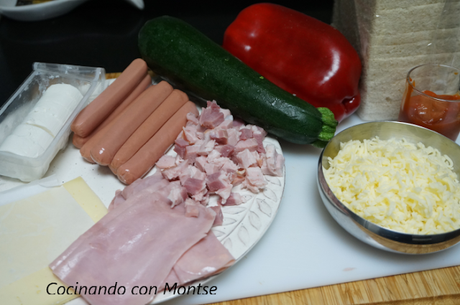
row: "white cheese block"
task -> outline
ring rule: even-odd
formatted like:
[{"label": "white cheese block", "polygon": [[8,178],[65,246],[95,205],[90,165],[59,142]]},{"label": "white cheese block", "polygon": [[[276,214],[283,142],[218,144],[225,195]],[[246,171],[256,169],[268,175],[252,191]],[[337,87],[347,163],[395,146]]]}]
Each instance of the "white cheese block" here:
[{"label": "white cheese block", "polygon": [[18,155],[28,157],[35,158],[41,155],[46,149],[50,144],[54,138],[49,133],[44,130],[40,128],[35,126],[22,123],[6,138],[0,146],[0,151],[9,152]]},{"label": "white cheese block", "polygon": [[43,94],[43,95],[28,115],[25,120],[27,124],[36,126],[42,128],[55,138],[56,136],[79,102],[83,97],[79,90],[72,85],[64,84],[56,84],[49,87]]}]

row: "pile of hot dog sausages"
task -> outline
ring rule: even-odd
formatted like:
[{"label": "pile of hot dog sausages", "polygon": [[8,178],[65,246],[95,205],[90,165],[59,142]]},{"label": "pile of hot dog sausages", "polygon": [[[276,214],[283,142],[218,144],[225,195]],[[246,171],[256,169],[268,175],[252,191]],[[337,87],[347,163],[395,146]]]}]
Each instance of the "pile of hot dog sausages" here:
[{"label": "pile of hot dog sausages", "polygon": [[93,101],[82,110],[72,123],[71,129],[74,133],[73,138],[73,144],[79,149],[82,156],[86,161],[109,167],[123,184],[130,184],[148,173],[158,160],[172,144],[186,123],[186,116],[190,111],[198,116],[198,111],[194,103],[190,102],[188,96],[182,91],[175,89],[165,81],[153,85],[145,61],[136,58],[121,74],[118,78]]}]

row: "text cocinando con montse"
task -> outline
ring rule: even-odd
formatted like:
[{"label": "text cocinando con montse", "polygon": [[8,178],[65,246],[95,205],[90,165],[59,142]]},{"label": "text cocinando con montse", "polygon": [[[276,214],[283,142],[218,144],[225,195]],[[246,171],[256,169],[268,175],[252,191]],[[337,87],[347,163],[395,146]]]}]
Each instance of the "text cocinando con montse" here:
[{"label": "text cocinando con montse", "polygon": [[47,285],[46,291],[48,295],[116,295],[123,295],[130,292],[133,295],[155,295],[159,292],[164,294],[171,293],[181,295],[216,295],[217,286],[205,286],[200,284],[187,286],[180,286],[175,282],[172,286],[166,283],[164,289],[159,291],[157,286],[133,286],[130,290],[121,284],[119,287],[117,282],[113,285],[108,287],[106,286],[90,286],[80,285],[76,282],[75,286],[64,286],[52,281],[51,283]]}]

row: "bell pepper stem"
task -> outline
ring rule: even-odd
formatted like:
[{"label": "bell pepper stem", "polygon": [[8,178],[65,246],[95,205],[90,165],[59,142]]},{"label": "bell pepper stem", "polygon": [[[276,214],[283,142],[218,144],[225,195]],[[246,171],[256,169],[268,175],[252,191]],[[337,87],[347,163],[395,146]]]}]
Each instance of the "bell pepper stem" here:
[{"label": "bell pepper stem", "polygon": [[324,107],[319,107],[318,110],[321,114],[321,118],[323,123],[322,129],[319,135],[318,136],[318,140],[313,143],[312,144],[317,147],[322,148],[324,148],[329,141],[331,140],[335,133],[338,122],[335,120],[333,112],[329,109]]}]

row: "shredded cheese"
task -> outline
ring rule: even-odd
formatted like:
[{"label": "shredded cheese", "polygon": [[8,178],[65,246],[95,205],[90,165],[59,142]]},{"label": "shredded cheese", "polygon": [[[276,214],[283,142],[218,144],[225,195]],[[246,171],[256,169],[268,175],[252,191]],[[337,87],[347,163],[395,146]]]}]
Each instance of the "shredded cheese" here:
[{"label": "shredded cheese", "polygon": [[393,230],[413,234],[439,234],[460,228],[460,185],[457,175],[453,169],[453,161],[447,156],[441,154],[438,150],[420,143],[412,144],[403,139],[381,140],[377,137],[362,142],[357,140],[341,143],[340,150],[335,158],[328,158],[329,168],[324,170],[326,180],[336,197],[356,214],[374,223]]}]

